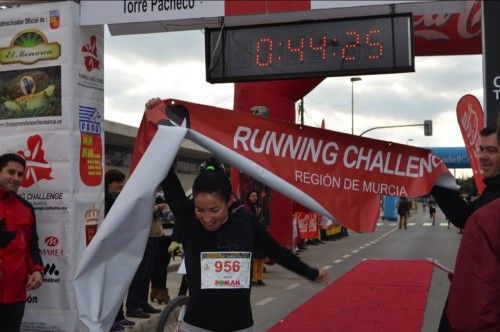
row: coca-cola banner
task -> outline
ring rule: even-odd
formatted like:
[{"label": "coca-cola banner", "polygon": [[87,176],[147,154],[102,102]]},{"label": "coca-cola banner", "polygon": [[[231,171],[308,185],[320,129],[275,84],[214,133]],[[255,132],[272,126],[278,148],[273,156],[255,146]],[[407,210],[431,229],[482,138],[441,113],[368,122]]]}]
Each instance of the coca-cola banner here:
[{"label": "coca-cola banner", "polygon": [[485,121],[488,126],[495,126],[500,109],[500,64],[498,60],[500,56],[500,47],[499,43],[500,37],[500,2],[496,1],[484,1],[483,6],[483,27],[484,31],[483,36],[484,41],[483,54],[484,81]]},{"label": "coca-cola banner", "polygon": [[419,56],[424,55],[450,55],[473,54],[481,54],[482,50],[481,31],[481,9],[483,0],[467,0],[465,10],[458,13],[445,12],[439,13],[431,13],[424,15],[419,15],[414,17],[413,24],[415,44],[415,55]]},{"label": "coca-cola banner", "polygon": [[485,186],[481,172],[479,161],[479,144],[480,137],[479,132],[484,126],[484,116],[480,102],[475,96],[469,95],[465,95],[458,101],[456,109],[458,122],[464,141],[466,149],[473,172],[475,183],[479,193],[481,193]]},{"label": "coca-cola banner", "polygon": [[103,141],[104,132],[101,128],[103,120],[103,27],[79,28],[79,5],[72,1],[53,3],[39,3],[0,10],[0,149],[0,153],[16,153],[25,158],[27,163],[19,194],[33,205],[36,215],[40,249],[44,265],[43,285],[38,289],[29,291],[21,331],[81,331],[74,297],[73,280],[76,266],[90,236],[94,233],[103,208],[102,167]]}]

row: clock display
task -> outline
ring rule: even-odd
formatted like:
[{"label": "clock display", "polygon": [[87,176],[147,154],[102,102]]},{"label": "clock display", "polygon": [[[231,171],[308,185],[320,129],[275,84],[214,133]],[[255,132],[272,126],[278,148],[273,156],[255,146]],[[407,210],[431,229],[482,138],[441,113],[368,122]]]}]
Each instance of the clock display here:
[{"label": "clock display", "polygon": [[205,30],[206,58],[206,74],[208,82],[231,82],[312,77],[359,75],[414,71],[414,56],[411,14],[397,14],[397,15],[280,24],[255,26],[233,27],[219,29],[211,28]]}]

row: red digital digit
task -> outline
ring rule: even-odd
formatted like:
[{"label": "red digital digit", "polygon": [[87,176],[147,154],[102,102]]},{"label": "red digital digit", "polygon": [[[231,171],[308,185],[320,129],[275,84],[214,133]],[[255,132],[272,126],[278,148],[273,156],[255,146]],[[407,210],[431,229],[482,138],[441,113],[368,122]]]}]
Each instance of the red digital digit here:
[{"label": "red digital digit", "polygon": [[240,270],[240,262],[237,260],[233,262],[233,271],[235,272],[239,272]]},{"label": "red digital digit", "polygon": [[214,264],[215,266],[215,272],[219,273],[220,272],[222,271],[223,267],[223,266],[222,262],[217,260],[217,262],[216,260]]},{"label": "red digital digit", "polygon": [[299,38],[299,41],[297,46],[292,45],[292,40],[290,39],[288,39],[287,47],[288,49],[291,53],[295,53],[297,56],[299,61],[302,62],[304,61],[304,38],[300,37],[302,38]]},{"label": "red digital digit", "polygon": [[347,31],[345,35],[349,37],[353,37],[353,40],[346,44],[342,49],[342,59],[345,61],[355,61],[356,57],[353,51],[353,50],[359,46],[360,42],[360,36],[358,32],[354,31]]},{"label": "red digital digit", "polygon": [[322,60],[326,60],[327,56],[327,38],[325,34],[319,41],[316,45],[312,37],[310,38],[309,43],[309,48],[313,50],[314,51],[318,52],[321,54],[321,58]]},{"label": "red digital digit", "polygon": [[384,51],[384,50],[383,46],[381,42],[377,42],[372,40],[372,37],[376,35],[382,35],[380,29],[371,29],[366,35],[366,44],[372,49],[372,53],[367,57],[372,60],[377,59],[378,59],[383,55]]},{"label": "red digital digit", "polygon": [[231,261],[228,261],[228,260],[224,262],[224,271],[227,272],[231,272],[232,270],[232,266]]},{"label": "red digital digit", "polygon": [[[267,67],[271,65],[273,61],[273,55],[272,57],[273,47],[273,42],[271,38],[267,37],[261,37],[256,43],[256,53],[255,62],[257,66],[262,67]],[[265,52],[266,47],[267,48],[267,52]]]}]

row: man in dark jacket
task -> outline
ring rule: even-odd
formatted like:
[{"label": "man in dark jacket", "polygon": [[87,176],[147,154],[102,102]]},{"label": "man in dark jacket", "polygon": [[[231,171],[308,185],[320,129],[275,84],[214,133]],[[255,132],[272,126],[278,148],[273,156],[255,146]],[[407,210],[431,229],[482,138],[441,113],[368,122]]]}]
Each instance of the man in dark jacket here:
[{"label": "man in dark jacket", "polygon": [[[496,127],[487,127],[480,131],[479,157],[479,161],[483,176],[483,180],[486,185],[485,189],[477,199],[468,203],[462,199],[457,191],[435,186],[431,192],[437,203],[451,223],[460,228],[464,228],[467,221],[472,214],[483,206],[499,198],[500,198],[500,149],[497,138]],[[438,331],[449,331],[449,324],[446,312],[447,303],[445,306]]]},{"label": "man in dark jacket", "polygon": [[[36,230],[36,221],[33,206],[16,194],[21,182],[26,166],[25,159],[15,154],[9,153],[0,156],[0,232],[4,240],[0,248],[0,330],[8,332],[19,332],[24,311],[27,294],[26,290],[38,289],[41,285],[43,280],[43,266],[38,245],[38,236]],[[8,234],[6,239],[5,234]]]},{"label": "man in dark jacket", "polygon": [[470,215],[482,206],[500,197],[500,152],[496,136],[496,127],[487,127],[480,131],[479,161],[483,176],[483,180],[486,185],[485,189],[477,199],[468,203],[462,199],[458,191],[440,187],[434,186],[431,192],[437,203],[445,215],[457,228],[464,228],[467,219]]}]

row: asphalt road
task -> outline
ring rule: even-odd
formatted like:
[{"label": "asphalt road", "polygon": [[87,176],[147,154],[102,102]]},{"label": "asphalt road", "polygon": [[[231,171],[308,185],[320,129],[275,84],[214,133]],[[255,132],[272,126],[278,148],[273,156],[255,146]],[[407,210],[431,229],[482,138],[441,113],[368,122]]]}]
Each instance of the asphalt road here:
[{"label": "asphalt road", "polygon": [[[442,212],[438,210],[435,227],[431,225],[428,215],[420,209],[412,212],[407,230],[399,230],[396,222],[379,220],[379,224],[375,232],[366,234],[359,234],[350,232],[350,236],[336,241],[327,241],[323,244],[308,247],[300,256],[302,260],[315,267],[329,267],[332,283],[337,279],[365,259],[425,259],[430,257],[437,259],[440,263],[453,268],[460,237],[458,230],[452,224],[448,230],[446,221]],[[253,288],[251,299],[253,311],[255,332],[266,331],[295,309],[305,302],[324,287],[320,284],[311,282],[288,271],[277,265],[267,266],[267,273],[263,274],[266,286]],[[439,321],[446,296],[448,291],[449,283],[446,273],[439,269],[435,268],[425,314],[424,323],[422,331],[437,331]],[[137,320],[137,327],[127,331],[152,331],[156,320],[155,314],[150,320]],[[176,295],[180,278],[175,272],[170,272],[168,283],[171,297]]]}]

